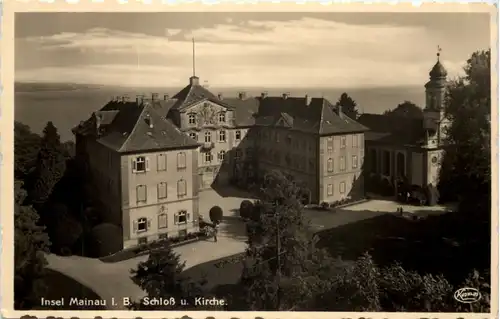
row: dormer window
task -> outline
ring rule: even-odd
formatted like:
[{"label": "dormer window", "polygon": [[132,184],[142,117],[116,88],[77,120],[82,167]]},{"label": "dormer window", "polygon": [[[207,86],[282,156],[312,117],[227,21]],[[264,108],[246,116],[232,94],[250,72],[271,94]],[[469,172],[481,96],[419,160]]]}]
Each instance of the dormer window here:
[{"label": "dormer window", "polygon": [[220,114],[219,112],[218,119],[219,123],[225,123],[226,121],[226,114],[225,112],[221,112]]},{"label": "dormer window", "polygon": [[192,113],[190,114],[188,114],[188,122],[191,126],[192,125],[196,124],[196,114]]}]

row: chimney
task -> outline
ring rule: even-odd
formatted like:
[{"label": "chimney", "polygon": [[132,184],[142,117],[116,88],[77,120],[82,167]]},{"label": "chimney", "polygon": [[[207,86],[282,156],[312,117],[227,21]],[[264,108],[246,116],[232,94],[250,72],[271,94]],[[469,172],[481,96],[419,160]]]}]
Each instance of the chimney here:
[{"label": "chimney", "polygon": [[306,105],[309,106],[312,100],[312,96],[311,98],[310,96],[306,94],[305,97]]},{"label": "chimney", "polygon": [[223,100],[223,94],[221,93],[218,94],[218,99],[221,100]]},{"label": "chimney", "polygon": [[169,94],[164,94],[164,98],[165,102],[167,100],[169,100]]},{"label": "chimney", "polygon": [[269,92],[265,91],[261,93],[261,99],[265,99],[268,95],[268,93]]},{"label": "chimney", "polygon": [[240,100],[244,100],[246,97],[246,92],[239,92],[239,98]]},{"label": "chimney", "polygon": [[199,78],[197,76],[194,76],[190,77],[190,85],[199,85]]},{"label": "chimney", "polygon": [[157,93],[152,93],[152,101],[154,101],[158,100],[158,98],[159,94]]},{"label": "chimney", "polygon": [[137,95],[136,98],[136,102],[138,105],[142,105],[143,104],[144,96],[142,95]]},{"label": "chimney", "polygon": [[287,99],[288,98],[290,94],[288,93],[284,93],[282,94],[283,98],[283,99]]}]

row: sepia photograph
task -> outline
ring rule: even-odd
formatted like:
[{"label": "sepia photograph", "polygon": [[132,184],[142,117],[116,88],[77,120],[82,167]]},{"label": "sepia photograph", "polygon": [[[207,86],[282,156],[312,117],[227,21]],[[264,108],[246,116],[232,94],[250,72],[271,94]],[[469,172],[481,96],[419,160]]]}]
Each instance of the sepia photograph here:
[{"label": "sepia photograph", "polygon": [[129,311],[133,317],[144,311],[212,311],[493,313],[499,295],[491,243],[499,238],[492,220],[492,201],[498,202],[492,188],[492,142],[498,138],[492,127],[492,81],[496,93],[495,48],[494,12],[479,12],[369,12],[215,12],[16,12],[14,17],[13,168],[13,227],[14,239],[13,252],[13,309],[21,311]]}]

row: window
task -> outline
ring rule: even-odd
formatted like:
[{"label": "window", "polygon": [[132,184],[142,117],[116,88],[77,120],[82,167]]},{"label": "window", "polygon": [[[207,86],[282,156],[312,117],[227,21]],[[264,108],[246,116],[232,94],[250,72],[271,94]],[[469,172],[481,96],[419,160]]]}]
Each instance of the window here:
[{"label": "window", "polygon": [[187,168],[186,167],[186,154],[183,152],[179,152],[177,155],[177,166],[178,170]]},{"label": "window", "polygon": [[163,182],[162,182],[158,184],[157,189],[158,195],[158,199],[168,198],[167,197],[167,183]]},{"label": "window", "polygon": [[291,145],[292,141],[292,139],[291,135],[288,134],[286,138],[286,143],[287,145]]},{"label": "window", "polygon": [[345,182],[341,182],[339,186],[339,192],[342,194],[344,194],[346,190],[346,187]]},{"label": "window", "polygon": [[211,163],[213,158],[212,152],[206,152],[205,155],[205,163]]},{"label": "window", "polygon": [[177,182],[177,191],[178,197],[181,197],[186,195],[187,193],[187,184],[185,180],[183,179],[182,179]]},{"label": "window", "polygon": [[167,156],[164,154],[158,154],[157,157],[157,170],[160,171],[165,171],[167,168]]},{"label": "window", "polygon": [[144,245],[148,243],[148,241],[147,237],[142,237],[138,238],[138,244],[140,245]]},{"label": "window", "polygon": [[346,167],[345,161],[345,157],[343,156],[341,156],[340,159],[340,171],[345,171]]},{"label": "window", "polygon": [[372,149],[370,152],[369,158],[371,166],[371,171],[375,173],[376,172],[378,171],[377,166],[378,166],[377,159],[377,154],[376,150]]},{"label": "window", "polygon": [[226,132],[224,130],[220,130],[222,131],[219,131],[218,138],[219,142],[226,142]]},{"label": "window", "polygon": [[241,131],[239,130],[238,129],[235,133],[235,138],[237,141],[241,140]]},{"label": "window", "polygon": [[333,184],[328,184],[327,187],[327,194],[328,196],[332,196],[333,194]]},{"label": "window", "polygon": [[358,146],[358,135],[352,135],[352,146],[353,148],[357,148]]},{"label": "window", "polygon": [[218,160],[222,162],[224,160],[225,156],[225,152],[226,151],[222,150],[218,153]]},{"label": "window", "polygon": [[327,161],[327,171],[329,172],[333,172],[334,170],[334,165],[332,157],[331,159],[330,157]]},{"label": "window", "polygon": [[179,225],[186,224],[187,224],[190,218],[190,214],[185,211],[186,210],[182,210],[175,214],[175,224]]},{"label": "window", "polygon": [[383,154],[383,174],[387,176],[391,175],[390,174],[391,163],[390,162],[390,152],[388,151],[384,151]]},{"label": "window", "polygon": [[204,137],[205,143],[210,143],[212,140],[212,136],[211,132],[205,132]]},{"label": "window", "polygon": [[147,218],[143,217],[136,220],[135,225],[136,232],[144,232],[148,230],[148,223],[149,225]]},{"label": "window", "polygon": [[165,213],[161,213],[163,214],[158,215],[158,228],[161,229],[167,228],[168,224],[168,215]]},{"label": "window", "polygon": [[140,156],[133,159],[133,172],[135,173],[139,173],[149,171],[149,160],[147,157],[143,156]]},{"label": "window", "polygon": [[352,168],[357,168],[358,166],[358,160],[356,155],[353,155],[352,158]]},{"label": "window", "polygon": [[333,139],[332,137],[328,137],[327,140],[327,150],[328,152],[332,152],[333,150],[333,143],[334,145]]},{"label": "window", "polygon": [[237,159],[241,158],[242,153],[240,149],[236,149],[235,152],[235,159]]},{"label": "window", "polygon": [[188,117],[188,123],[191,124],[191,125],[196,124],[196,115],[194,114],[189,114]]},{"label": "window", "polygon": [[147,186],[145,185],[140,185],[136,187],[137,202],[146,202],[147,200]]},{"label": "window", "polygon": [[346,136],[341,136],[341,148],[346,148]]},{"label": "window", "polygon": [[275,132],[275,139],[276,143],[279,143],[280,142],[279,133],[280,132]]},{"label": "window", "polygon": [[164,233],[163,234],[159,234],[159,240],[167,240],[168,238],[168,234]]},{"label": "window", "polygon": [[219,113],[218,119],[219,123],[225,123],[226,121],[226,113],[224,112],[220,112],[222,113]]},{"label": "window", "polygon": [[[406,176],[405,171],[405,158],[404,154],[400,153],[398,153],[396,157],[396,159],[397,173],[398,177],[404,177]],[[433,163],[437,162],[437,158],[435,157],[432,159]]]},{"label": "window", "polygon": [[288,153],[285,157],[285,162],[287,166],[290,166],[291,162],[291,158],[289,154]]},{"label": "window", "polygon": [[198,134],[193,132],[189,133],[190,138],[191,138],[196,141],[198,141]]}]

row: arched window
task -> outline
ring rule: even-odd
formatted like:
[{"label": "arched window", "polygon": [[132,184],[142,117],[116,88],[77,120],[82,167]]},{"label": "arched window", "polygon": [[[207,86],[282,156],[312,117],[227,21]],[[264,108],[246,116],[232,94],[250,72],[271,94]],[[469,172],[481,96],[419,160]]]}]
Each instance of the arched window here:
[{"label": "arched window", "polygon": [[396,158],[397,172],[398,177],[404,177],[406,176],[405,163],[405,158],[404,154],[400,153],[398,153]]},{"label": "arched window", "polygon": [[332,157],[331,159],[330,157],[327,161],[327,171],[329,172],[333,172],[334,168],[334,165]]}]

